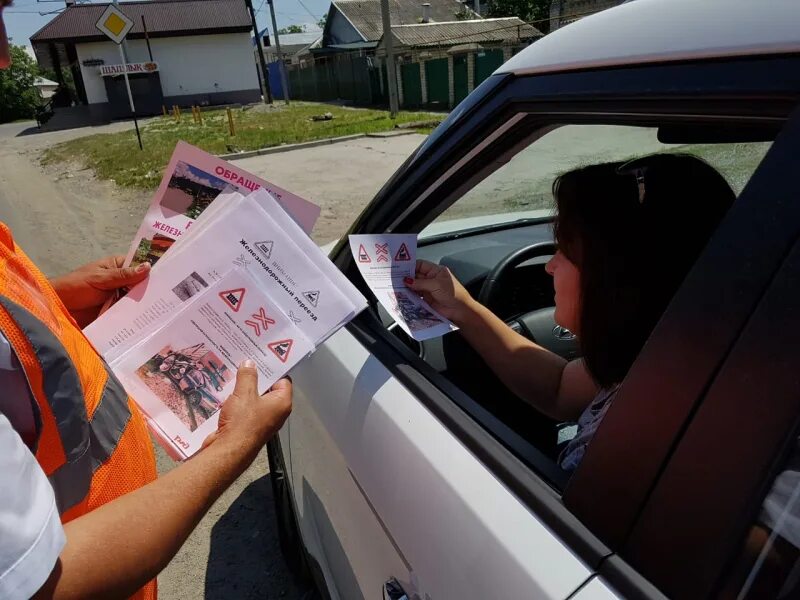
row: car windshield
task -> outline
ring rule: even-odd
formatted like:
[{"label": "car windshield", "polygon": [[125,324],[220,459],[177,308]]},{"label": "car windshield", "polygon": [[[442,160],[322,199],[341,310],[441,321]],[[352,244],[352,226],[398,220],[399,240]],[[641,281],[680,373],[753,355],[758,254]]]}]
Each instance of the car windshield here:
[{"label": "car windshield", "polygon": [[690,154],[706,160],[724,176],[738,195],[770,146],[768,142],[706,144],[666,144],[658,141],[658,128],[608,125],[566,125],[555,129],[535,141],[464,195],[422,232],[423,236],[551,214],[553,208],[552,185],[557,176],[567,171],[588,165],[612,161],[625,161],[653,153],[666,152]]}]

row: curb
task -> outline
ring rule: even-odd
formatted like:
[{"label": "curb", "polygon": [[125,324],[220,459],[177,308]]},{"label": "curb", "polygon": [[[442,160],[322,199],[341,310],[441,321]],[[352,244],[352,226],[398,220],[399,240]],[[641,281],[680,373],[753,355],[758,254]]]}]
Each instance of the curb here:
[{"label": "curb", "polygon": [[320,146],[363,138],[367,134],[354,134],[352,135],[329,138],[294,144],[287,144],[263,148],[256,150],[228,154],[218,155],[219,158],[227,161],[253,157],[260,155],[265,155],[315,147]]},{"label": "curb", "polygon": [[376,138],[387,138],[415,134],[416,130],[401,130],[399,131],[391,130],[387,132],[382,132],[359,134],[329,138],[294,144],[286,144],[268,147],[255,150],[226,154],[217,155],[221,160],[231,161],[248,158],[261,155],[266,155],[310,148],[359,139],[367,137]]}]

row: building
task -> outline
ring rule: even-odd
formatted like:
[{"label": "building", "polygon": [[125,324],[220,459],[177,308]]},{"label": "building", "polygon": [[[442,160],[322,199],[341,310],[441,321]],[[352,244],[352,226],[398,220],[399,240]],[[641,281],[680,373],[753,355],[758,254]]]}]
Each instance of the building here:
[{"label": "building", "polygon": [[553,0],[550,6],[550,32],[562,27],[583,17],[618,5],[631,0]]},{"label": "building", "polygon": [[[427,22],[392,26],[393,44],[396,60],[398,91],[401,106],[408,107],[423,106],[447,108],[455,105],[511,56],[543,35],[539,30],[516,17],[479,19],[444,22]],[[377,47],[376,56],[383,59],[385,55],[385,43],[383,37]]]},{"label": "building", "polygon": [[[282,58],[285,64],[299,64],[300,60],[307,52],[309,48],[321,41],[322,31],[318,31],[288,34],[283,34],[279,36]],[[277,53],[277,48],[274,44],[267,29],[260,32],[262,39],[262,44],[265,60],[268,64],[278,60]],[[253,41],[254,47],[257,48],[254,39]]]},{"label": "building", "polygon": [[58,83],[42,77],[36,77],[33,84],[41,98],[46,100],[52,97],[58,87]]},{"label": "building", "polygon": [[[129,77],[137,114],[159,114],[164,107],[258,102],[261,96],[251,42],[251,22],[244,0],[150,0],[120,3],[119,8],[135,23],[127,37]],[[56,71],[58,83],[63,83],[65,70],[71,71],[75,84],[74,107],[58,109],[53,119],[54,124],[67,118],[72,126],[127,117],[131,114],[124,80],[120,48],[101,33],[95,25],[108,4],[71,4],[30,38],[39,66]]]},{"label": "building", "polygon": [[[348,52],[355,50],[371,51],[375,49],[383,34],[380,0],[334,0],[330,6],[323,32],[322,46],[313,53],[319,56],[343,51]],[[481,18],[463,3],[456,0],[433,0],[424,3],[418,0],[389,0],[392,26],[419,24],[425,19],[430,22],[449,22],[468,19]]]}]

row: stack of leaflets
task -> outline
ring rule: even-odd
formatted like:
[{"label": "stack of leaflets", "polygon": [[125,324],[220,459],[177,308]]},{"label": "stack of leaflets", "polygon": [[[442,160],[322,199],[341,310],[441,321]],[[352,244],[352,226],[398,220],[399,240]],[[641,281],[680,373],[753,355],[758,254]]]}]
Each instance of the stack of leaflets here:
[{"label": "stack of leaflets", "polygon": [[[253,359],[259,372],[259,392],[263,392],[368,305],[365,299],[306,234],[316,217],[306,202],[283,193],[282,205],[268,191],[270,185],[263,182],[247,195],[226,185],[184,224],[169,246],[169,252],[158,256],[148,279],[133,288],[84,331],[146,415],[152,432],[172,456],[183,460],[199,450],[204,439],[216,429],[220,407],[233,389],[237,366],[245,359]],[[153,205],[134,245],[139,248],[152,218],[177,224],[179,215],[166,213],[162,204],[157,215]],[[199,186],[186,185],[189,194],[198,194]],[[204,154],[204,160],[222,161]],[[187,150],[179,146],[176,153]]]}]

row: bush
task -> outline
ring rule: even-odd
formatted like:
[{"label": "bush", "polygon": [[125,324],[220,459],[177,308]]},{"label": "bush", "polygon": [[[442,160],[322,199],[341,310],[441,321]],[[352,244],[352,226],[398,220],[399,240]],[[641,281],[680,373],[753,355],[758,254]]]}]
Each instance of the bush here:
[{"label": "bush", "polygon": [[34,81],[38,74],[38,66],[22,47],[11,44],[11,52],[12,64],[8,69],[0,70],[0,123],[26,118],[33,118],[36,107],[40,101],[38,93],[34,85]]}]

